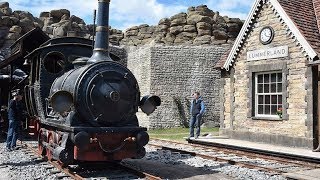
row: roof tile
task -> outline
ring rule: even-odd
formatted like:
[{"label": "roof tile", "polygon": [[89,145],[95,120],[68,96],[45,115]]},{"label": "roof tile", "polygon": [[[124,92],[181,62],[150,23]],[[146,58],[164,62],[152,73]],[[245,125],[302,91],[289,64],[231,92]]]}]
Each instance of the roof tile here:
[{"label": "roof tile", "polygon": [[317,20],[318,19],[320,18],[320,0],[277,0],[290,18],[295,24],[301,33],[309,43],[314,50],[318,53],[320,52],[320,42],[319,44],[320,38],[320,32]]}]

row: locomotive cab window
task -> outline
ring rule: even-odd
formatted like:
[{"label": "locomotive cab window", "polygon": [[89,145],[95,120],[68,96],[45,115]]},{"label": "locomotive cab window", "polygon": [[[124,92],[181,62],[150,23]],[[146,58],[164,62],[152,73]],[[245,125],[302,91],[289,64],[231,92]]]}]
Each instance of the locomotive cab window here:
[{"label": "locomotive cab window", "polygon": [[282,91],[283,93],[282,84],[283,80],[281,72],[270,72],[268,73],[256,73],[255,76],[255,116],[258,117],[263,117],[278,118],[277,111],[280,111],[282,108]]},{"label": "locomotive cab window", "polygon": [[57,52],[53,52],[48,54],[44,57],[43,63],[46,70],[51,73],[55,74],[59,73],[64,69],[65,65],[65,58],[63,54]]}]

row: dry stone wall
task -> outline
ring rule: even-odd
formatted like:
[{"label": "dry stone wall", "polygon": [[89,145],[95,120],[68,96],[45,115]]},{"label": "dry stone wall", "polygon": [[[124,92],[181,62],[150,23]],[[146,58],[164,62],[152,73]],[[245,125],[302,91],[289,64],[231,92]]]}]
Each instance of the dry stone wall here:
[{"label": "dry stone wall", "polygon": [[239,32],[243,24],[241,20],[237,18],[230,18],[226,16],[223,17],[219,15],[219,12],[214,12],[204,5],[188,8],[187,13],[182,12],[172,16],[169,18],[164,18],[160,20],[156,26],[150,26],[146,24],[132,27],[126,30],[124,37],[119,44],[139,46],[149,43],[153,41],[158,44],[175,45],[192,45],[215,44],[227,44],[233,43]]},{"label": "dry stone wall", "polygon": [[207,110],[203,119],[205,126],[218,126],[220,117],[220,102],[219,98],[220,84],[220,71],[213,68],[216,62],[229,46],[142,46],[128,49],[128,68],[132,70],[138,80],[142,95],[151,93],[160,96],[162,103],[160,107],[155,112],[149,116],[138,114],[140,124],[149,128],[161,128],[183,126],[188,124],[190,119],[189,112],[192,91],[199,90],[202,94]]},{"label": "dry stone wall", "polygon": [[[196,7],[189,7],[186,13],[185,12],[179,13],[168,18],[161,19],[157,25],[151,26],[144,24],[128,28],[124,33],[120,30],[110,28],[110,35],[109,40],[111,44],[116,45],[139,46],[154,42],[158,44],[175,45],[192,45],[215,44],[232,44],[244,23],[238,18],[230,18],[226,16],[223,17],[219,15],[219,12],[214,12],[205,5],[201,5]],[[30,13],[26,11],[22,11],[18,10],[14,11],[10,8],[8,2],[0,2],[0,47],[7,41],[14,41],[27,32],[35,27],[39,27],[51,37],[77,36],[92,39],[93,37],[93,25],[86,25],[83,19],[71,14],[69,10],[65,9],[52,10],[49,12],[41,12],[39,17],[35,17]]]},{"label": "dry stone wall", "polygon": [[[135,76],[138,81],[139,86],[141,94],[141,96],[148,95],[150,94],[151,71],[151,66],[150,62],[151,56],[151,50],[149,46],[141,47],[138,48],[133,46],[131,46],[126,48],[128,53],[128,57],[127,66],[132,72]],[[150,121],[149,116],[148,116],[139,109],[139,111],[137,114],[139,120],[139,124],[142,126],[146,127],[150,127]]]}]

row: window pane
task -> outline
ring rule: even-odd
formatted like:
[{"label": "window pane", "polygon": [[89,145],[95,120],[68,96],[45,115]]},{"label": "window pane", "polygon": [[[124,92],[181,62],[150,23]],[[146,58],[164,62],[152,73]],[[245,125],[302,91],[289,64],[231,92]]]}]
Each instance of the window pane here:
[{"label": "window pane", "polygon": [[272,115],[276,115],[277,109],[277,105],[272,105],[271,108],[271,113]]},{"label": "window pane", "polygon": [[269,74],[264,74],[264,83],[269,83],[270,82],[269,79]]},{"label": "window pane", "polygon": [[265,105],[265,109],[264,107],[265,113],[263,114],[270,114],[270,105]]},{"label": "window pane", "polygon": [[265,104],[270,104],[270,97],[271,96],[267,95],[265,97]]},{"label": "window pane", "polygon": [[268,84],[264,84],[264,93],[269,93],[270,92],[269,87],[271,85]]},{"label": "window pane", "polygon": [[263,114],[263,105],[259,105],[258,108],[258,114]]},{"label": "window pane", "polygon": [[277,104],[277,95],[272,95],[271,98],[271,104]]},{"label": "window pane", "polygon": [[277,92],[282,92],[282,83],[278,83],[277,86]]},{"label": "window pane", "polygon": [[278,74],[274,73],[272,74],[271,75],[271,82],[276,82],[277,79],[276,76]]},{"label": "window pane", "polygon": [[263,104],[263,97],[264,96],[260,95],[258,97],[258,104]]},{"label": "window pane", "polygon": [[263,93],[263,84],[258,84],[258,93]]},{"label": "window pane", "polygon": [[279,73],[277,75],[278,78],[277,79],[278,82],[282,82],[282,75],[283,74]]},{"label": "window pane", "polygon": [[263,75],[258,75],[258,83],[263,83]]},{"label": "window pane", "polygon": [[277,84],[276,83],[272,83],[271,86],[271,93],[276,93],[276,86]]},{"label": "window pane", "polygon": [[281,104],[282,106],[282,95],[278,95],[278,104]]}]

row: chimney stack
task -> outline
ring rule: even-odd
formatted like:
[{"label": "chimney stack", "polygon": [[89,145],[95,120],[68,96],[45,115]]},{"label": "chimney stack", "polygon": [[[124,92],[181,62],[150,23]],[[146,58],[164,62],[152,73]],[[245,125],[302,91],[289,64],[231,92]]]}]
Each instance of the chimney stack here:
[{"label": "chimney stack", "polygon": [[101,61],[112,61],[109,54],[110,53],[109,46],[109,8],[110,0],[98,0],[97,22],[96,29],[96,34],[94,47],[93,52],[93,54],[87,62],[87,64],[90,64],[95,63]]}]

